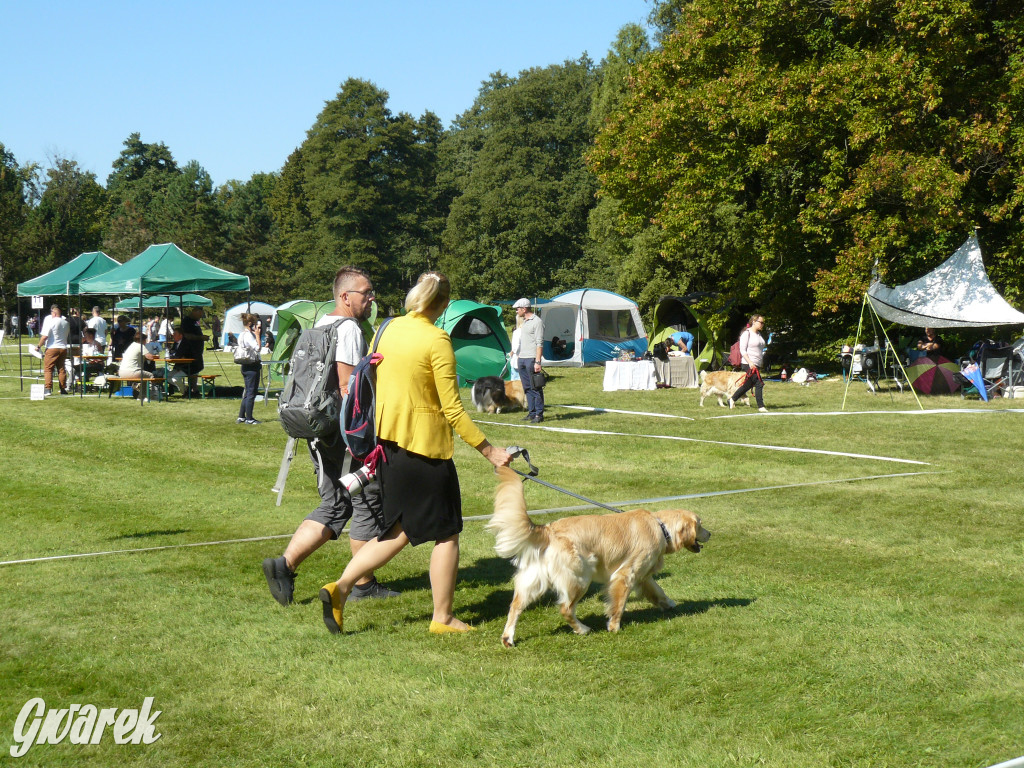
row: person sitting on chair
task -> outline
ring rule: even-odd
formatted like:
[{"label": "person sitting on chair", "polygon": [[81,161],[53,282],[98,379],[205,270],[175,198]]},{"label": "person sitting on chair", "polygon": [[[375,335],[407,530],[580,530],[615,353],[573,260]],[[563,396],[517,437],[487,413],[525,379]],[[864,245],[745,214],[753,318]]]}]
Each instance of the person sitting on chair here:
[{"label": "person sitting on chair", "polygon": [[941,339],[933,328],[924,328],[924,336],[917,341],[916,349],[921,351],[927,356],[937,356],[942,349],[943,344]]}]

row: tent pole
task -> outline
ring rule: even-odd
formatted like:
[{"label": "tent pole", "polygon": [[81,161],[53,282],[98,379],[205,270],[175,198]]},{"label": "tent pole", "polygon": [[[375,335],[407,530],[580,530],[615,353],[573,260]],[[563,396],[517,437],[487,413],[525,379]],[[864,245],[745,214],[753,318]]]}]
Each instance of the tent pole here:
[{"label": "tent pole", "polygon": [[[867,302],[866,292],[862,298],[862,305],[853,349],[855,355],[857,345],[859,341],[863,323],[864,310],[864,306]],[[851,367],[850,372],[847,378],[841,410],[845,411],[845,407],[849,388],[852,381],[853,371],[853,359],[851,356]],[[863,355],[862,353],[862,367],[863,365]]]},{"label": "tent pole", "polygon": [[[904,366],[897,349],[896,356],[896,360],[921,410],[925,410],[916,391],[909,381],[909,377]],[[877,312],[867,299],[867,294],[865,294],[865,299],[880,327],[890,349],[894,348],[892,344]]]},{"label": "tent pole", "polygon": [[[78,312],[80,327],[79,343],[80,351],[79,359],[82,360],[82,373],[84,379],[85,369],[85,362],[82,358],[83,353],[81,348],[84,346],[84,334],[85,326],[84,317],[82,313],[82,297],[80,291],[78,294]],[[84,399],[84,383],[80,384],[80,399]],[[72,366],[73,386],[75,373],[74,360],[74,355],[72,355]]]},{"label": "tent pole", "polygon": [[20,389],[23,393],[24,387],[23,365],[22,350],[22,342],[21,325],[23,324],[24,320],[21,315],[21,299],[20,295],[16,297],[16,305],[18,312],[18,340],[19,352],[18,356],[19,362],[19,381]]}]

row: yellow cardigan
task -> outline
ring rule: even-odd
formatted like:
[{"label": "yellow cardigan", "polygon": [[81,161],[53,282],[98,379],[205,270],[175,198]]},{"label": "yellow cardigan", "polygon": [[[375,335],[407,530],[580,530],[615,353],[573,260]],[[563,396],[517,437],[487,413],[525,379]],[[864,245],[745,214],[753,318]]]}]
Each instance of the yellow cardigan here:
[{"label": "yellow cardigan", "polygon": [[467,444],[475,448],[485,441],[485,436],[465,412],[459,396],[454,353],[450,338],[445,331],[435,326],[423,315],[413,312],[391,321],[381,335],[377,350],[384,357],[377,367],[376,407],[375,412],[378,438],[393,441],[408,451],[435,459],[450,459],[454,451],[453,427]]}]

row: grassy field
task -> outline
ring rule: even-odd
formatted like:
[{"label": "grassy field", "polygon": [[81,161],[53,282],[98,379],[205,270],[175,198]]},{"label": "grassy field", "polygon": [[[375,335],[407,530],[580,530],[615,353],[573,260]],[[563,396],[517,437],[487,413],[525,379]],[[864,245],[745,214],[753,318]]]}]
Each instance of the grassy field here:
[{"label": "grassy field", "polygon": [[[431,636],[427,546],[406,550],[378,574],[401,598],[351,605],[342,637],[326,633],[316,590],[338,576],[348,559],[347,544],[331,543],[300,568],[294,605],[283,609],[270,597],[259,566],[262,558],[279,554],[298,523],[317,503],[308,457],[296,458],[280,508],[272,491],[285,441],[273,404],[255,406],[260,427],[236,426],[237,399],[151,403],[92,397],[30,402],[14,378],[0,378],[1,561],[160,547],[152,551],[0,565],[0,755],[12,764],[48,766],[726,766],[986,766],[1024,754],[1024,526],[1021,522],[1024,414],[1012,400],[984,404],[955,397],[929,398],[924,405],[961,412],[921,413],[910,394],[870,393],[855,383],[842,416],[843,385],[836,379],[809,387],[769,383],[764,391],[770,414],[697,407],[697,391],[602,392],[600,369],[552,370],[545,429],[524,426],[519,414],[478,417],[492,443],[525,445],[546,480],[607,503],[692,494],[697,498],[648,506],[693,508],[714,535],[703,553],[671,556],[659,581],[680,607],[667,615],[631,598],[620,634],[603,632],[603,604],[596,590],[581,603],[579,617],[598,631],[581,638],[570,632],[549,600],[532,607],[518,623],[518,648],[505,650],[499,640],[511,596],[511,565],[495,557],[482,521],[467,520],[455,612],[480,630],[468,636]],[[102,707],[137,708],[151,695],[161,738],[151,745],[116,745],[108,733],[98,745],[42,744],[17,761],[8,756],[20,710],[34,696],[57,708],[89,703]],[[461,443],[456,452],[466,517],[488,514],[495,482],[487,463]],[[532,510],[577,504],[568,496],[529,483],[526,497]],[[685,417],[675,418],[558,408],[566,403]],[[258,537],[278,538],[194,547],[180,545]]]}]

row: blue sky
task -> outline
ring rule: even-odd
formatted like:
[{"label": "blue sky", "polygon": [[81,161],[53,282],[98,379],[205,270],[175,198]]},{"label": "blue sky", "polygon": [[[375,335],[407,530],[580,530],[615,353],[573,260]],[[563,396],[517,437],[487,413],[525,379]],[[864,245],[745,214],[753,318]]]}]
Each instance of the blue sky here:
[{"label": "blue sky", "polygon": [[599,63],[624,23],[645,23],[650,7],[647,0],[549,0],[402,2],[396,0],[316,2],[217,2],[48,2],[44,0],[12,0],[3,6],[4,41],[0,48],[0,140],[21,165],[31,160],[45,165],[55,155],[75,159],[103,184],[129,133],[140,132],[144,142],[165,142],[180,165],[194,158],[212,175],[214,184],[279,169],[346,78],[368,79],[389,93],[391,112],[436,113],[446,125],[471,106],[481,82],[498,69],[507,73],[577,58],[585,52]]}]

